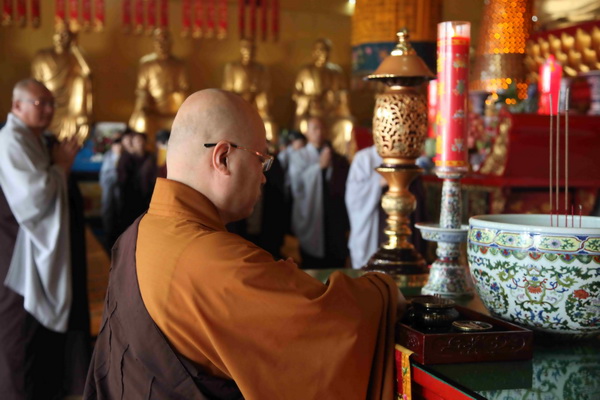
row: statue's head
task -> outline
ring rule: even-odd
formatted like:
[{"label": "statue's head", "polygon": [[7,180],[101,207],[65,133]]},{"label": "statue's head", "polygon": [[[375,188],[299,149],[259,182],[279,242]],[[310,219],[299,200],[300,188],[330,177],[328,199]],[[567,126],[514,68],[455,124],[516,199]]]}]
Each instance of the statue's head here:
[{"label": "statue's head", "polygon": [[240,42],[240,46],[241,60],[244,65],[248,64],[254,60],[256,47],[253,38],[243,38]]},{"label": "statue's head", "polygon": [[171,39],[170,34],[167,30],[158,28],[154,30],[154,49],[159,58],[166,58],[170,56],[171,52]]},{"label": "statue's head", "polygon": [[316,66],[320,66],[324,65],[329,60],[329,56],[331,51],[332,44],[330,40],[325,38],[321,38],[316,41],[313,48],[313,58]]},{"label": "statue's head", "polygon": [[68,27],[64,24],[57,25],[55,33],[53,37],[54,45],[55,49],[58,53],[65,51],[69,48],[74,37],[74,33],[70,31]]}]

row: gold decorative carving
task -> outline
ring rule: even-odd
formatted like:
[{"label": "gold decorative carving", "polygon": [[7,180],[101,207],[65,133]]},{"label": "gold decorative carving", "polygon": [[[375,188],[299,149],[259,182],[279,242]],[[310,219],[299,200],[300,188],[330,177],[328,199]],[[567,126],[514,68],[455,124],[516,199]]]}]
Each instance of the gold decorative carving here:
[{"label": "gold decorative carving", "polygon": [[427,135],[427,99],[411,87],[404,90],[387,93],[377,95],[373,122],[374,140],[378,152],[384,159],[385,164],[401,164],[412,162],[421,155]]}]

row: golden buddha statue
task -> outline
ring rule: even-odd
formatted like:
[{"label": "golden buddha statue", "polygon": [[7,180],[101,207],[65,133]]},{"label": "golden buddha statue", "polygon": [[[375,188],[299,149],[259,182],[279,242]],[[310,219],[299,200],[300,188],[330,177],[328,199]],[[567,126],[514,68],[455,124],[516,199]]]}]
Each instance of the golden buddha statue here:
[{"label": "golden buddha statue", "polygon": [[353,118],[350,112],[346,78],[340,66],[329,61],[332,43],[327,39],[320,39],[315,42],[313,50],[313,63],[304,66],[297,75],[293,97],[296,103],[295,121],[294,126],[303,133],[306,133],[308,120],[312,117],[318,117],[326,123],[329,134],[329,138],[334,148],[339,154],[350,157],[354,154],[356,148],[353,133]]},{"label": "golden buddha statue", "polygon": [[268,72],[265,66],[256,62],[255,59],[256,47],[252,38],[245,38],[240,41],[240,50],[241,56],[240,60],[228,63],[225,67],[222,88],[229,91],[236,93],[255,106],[261,117],[265,125],[267,140],[272,144],[276,144],[277,138],[277,127],[273,120],[270,110],[270,102],[269,91],[270,82]]},{"label": "golden buddha statue", "polygon": [[52,93],[55,99],[55,113],[49,129],[57,136],[58,140],[62,140],[66,138],[77,137],[81,145],[89,134],[92,117],[92,108],[93,102],[91,76],[91,70],[76,42],[76,34],[72,32],[64,25],[59,25],[53,37],[54,47],[40,50],[35,56],[32,62],[32,76],[37,80],[43,83]]},{"label": "golden buddha statue", "polygon": [[153,148],[156,132],[163,129],[170,130],[174,117],[187,95],[189,85],[183,62],[171,54],[171,39],[168,31],[157,28],[154,32],[154,52],[142,57],[140,61],[139,70],[137,79],[136,98],[134,109],[129,121],[129,126],[135,131],[147,134],[149,148]]},{"label": "golden buddha statue", "polygon": [[567,1],[561,0],[539,0],[535,2],[535,14],[538,19],[537,24],[543,30],[549,30],[563,28],[584,22],[597,20],[600,16],[600,2],[597,0],[571,0]]}]

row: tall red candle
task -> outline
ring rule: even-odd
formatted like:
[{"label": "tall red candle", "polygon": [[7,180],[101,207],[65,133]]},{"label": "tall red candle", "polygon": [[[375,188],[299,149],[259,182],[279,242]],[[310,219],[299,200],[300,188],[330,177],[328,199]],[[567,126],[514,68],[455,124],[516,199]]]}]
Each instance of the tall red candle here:
[{"label": "tall red candle", "polygon": [[261,3],[261,30],[262,40],[266,42],[267,36],[267,31],[268,21],[267,23],[268,15],[269,1],[267,0],[262,0]]},{"label": "tall red candle", "polygon": [[[540,114],[549,115],[551,110],[552,110],[555,115],[559,110],[559,93],[562,76],[562,66],[558,63],[553,55],[549,55],[547,60],[540,66],[539,73],[538,89],[540,95],[539,99],[538,112]],[[550,105],[550,98],[552,98],[552,105]]]},{"label": "tall red candle", "polygon": [[94,21],[95,29],[96,31],[100,31],[104,28],[105,20],[105,1],[103,0],[96,0],[95,3],[94,10],[95,16]]},{"label": "tall red candle", "polygon": [[65,18],[66,20],[66,0],[56,0],[55,5],[55,22],[56,26],[64,25],[66,23]]},{"label": "tall red candle", "polygon": [[139,34],[143,32],[144,20],[144,0],[135,0],[134,7],[135,33]]},{"label": "tall red candle", "polygon": [[445,169],[467,169],[468,165],[467,150],[467,116],[469,47],[470,41],[470,22],[451,21],[438,24],[437,64],[438,78],[438,113],[436,118],[438,135],[437,140],[437,152],[435,163],[437,167]]},{"label": "tall red candle", "polygon": [[157,7],[156,0],[147,0],[147,17],[146,21],[147,21],[146,27],[148,33],[152,33],[157,26]]},{"label": "tall red candle", "polygon": [[34,28],[39,28],[40,24],[40,0],[31,0],[31,23]]},{"label": "tall red candle", "polygon": [[83,28],[88,31],[91,26],[92,20],[92,9],[91,0],[82,0],[81,5],[81,13],[83,24]]},{"label": "tall red candle", "polygon": [[228,24],[227,20],[228,16],[227,0],[219,0],[218,9],[218,29],[217,36],[219,39],[223,39],[227,36]]},{"label": "tall red candle", "polygon": [[123,29],[127,32],[131,31],[132,18],[131,7],[132,3],[130,2],[133,0],[122,0],[122,19]]},{"label": "tall red candle", "polygon": [[13,19],[13,1],[11,0],[4,0],[3,2],[2,21],[2,25],[6,26],[11,24]]},{"label": "tall red candle", "polygon": [[437,92],[438,94],[437,85],[437,80],[435,79],[428,82],[428,138],[436,138],[437,134],[436,124],[436,120],[438,105],[438,101]]},{"label": "tall red candle", "polygon": [[195,0],[193,4],[194,10],[194,15],[193,34],[192,34],[194,38],[201,38],[204,34],[204,5],[203,0]]},{"label": "tall red candle", "polygon": [[217,0],[207,0],[206,19],[207,37],[213,37],[215,33],[215,14],[216,6],[215,1]]},{"label": "tall red candle", "polygon": [[167,28],[168,26],[169,17],[168,0],[161,0],[160,3],[160,19],[159,26],[162,28]]},{"label": "tall red candle", "polygon": [[27,15],[26,8],[26,4],[25,0],[16,0],[16,21],[18,26],[22,27],[26,26],[26,19]]},{"label": "tall red candle", "polygon": [[257,25],[256,14],[257,1],[255,0],[250,0],[250,12],[249,16],[250,22],[250,36],[253,38],[257,37],[256,36],[256,29]]},{"label": "tall red candle", "polygon": [[192,0],[182,0],[182,36],[186,38],[189,34],[192,23],[193,8],[192,7]]},{"label": "tall red candle", "polygon": [[69,3],[69,22],[70,30],[73,31],[77,32],[78,31],[80,26],[79,15],[79,1],[77,0],[70,0]]},{"label": "tall red candle", "polygon": [[274,41],[278,41],[279,37],[279,0],[272,0],[272,9],[271,7],[272,15],[272,25],[271,25],[273,36]]}]

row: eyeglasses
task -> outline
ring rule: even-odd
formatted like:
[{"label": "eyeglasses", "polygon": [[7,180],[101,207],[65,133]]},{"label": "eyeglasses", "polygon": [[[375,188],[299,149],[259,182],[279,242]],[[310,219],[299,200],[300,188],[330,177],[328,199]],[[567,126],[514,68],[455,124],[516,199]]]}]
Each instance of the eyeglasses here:
[{"label": "eyeglasses", "polygon": [[55,108],[55,101],[46,99],[41,100],[25,99],[20,100],[34,105],[36,107],[42,107],[49,106],[53,108]]},{"label": "eyeglasses", "polygon": [[[234,143],[229,143],[232,147],[238,149],[243,150],[249,152],[258,157],[262,165],[263,172],[267,172],[271,168],[274,158],[273,156],[264,154],[260,152],[233,144]],[[203,146],[207,148],[215,147],[218,143],[207,143]]]}]

